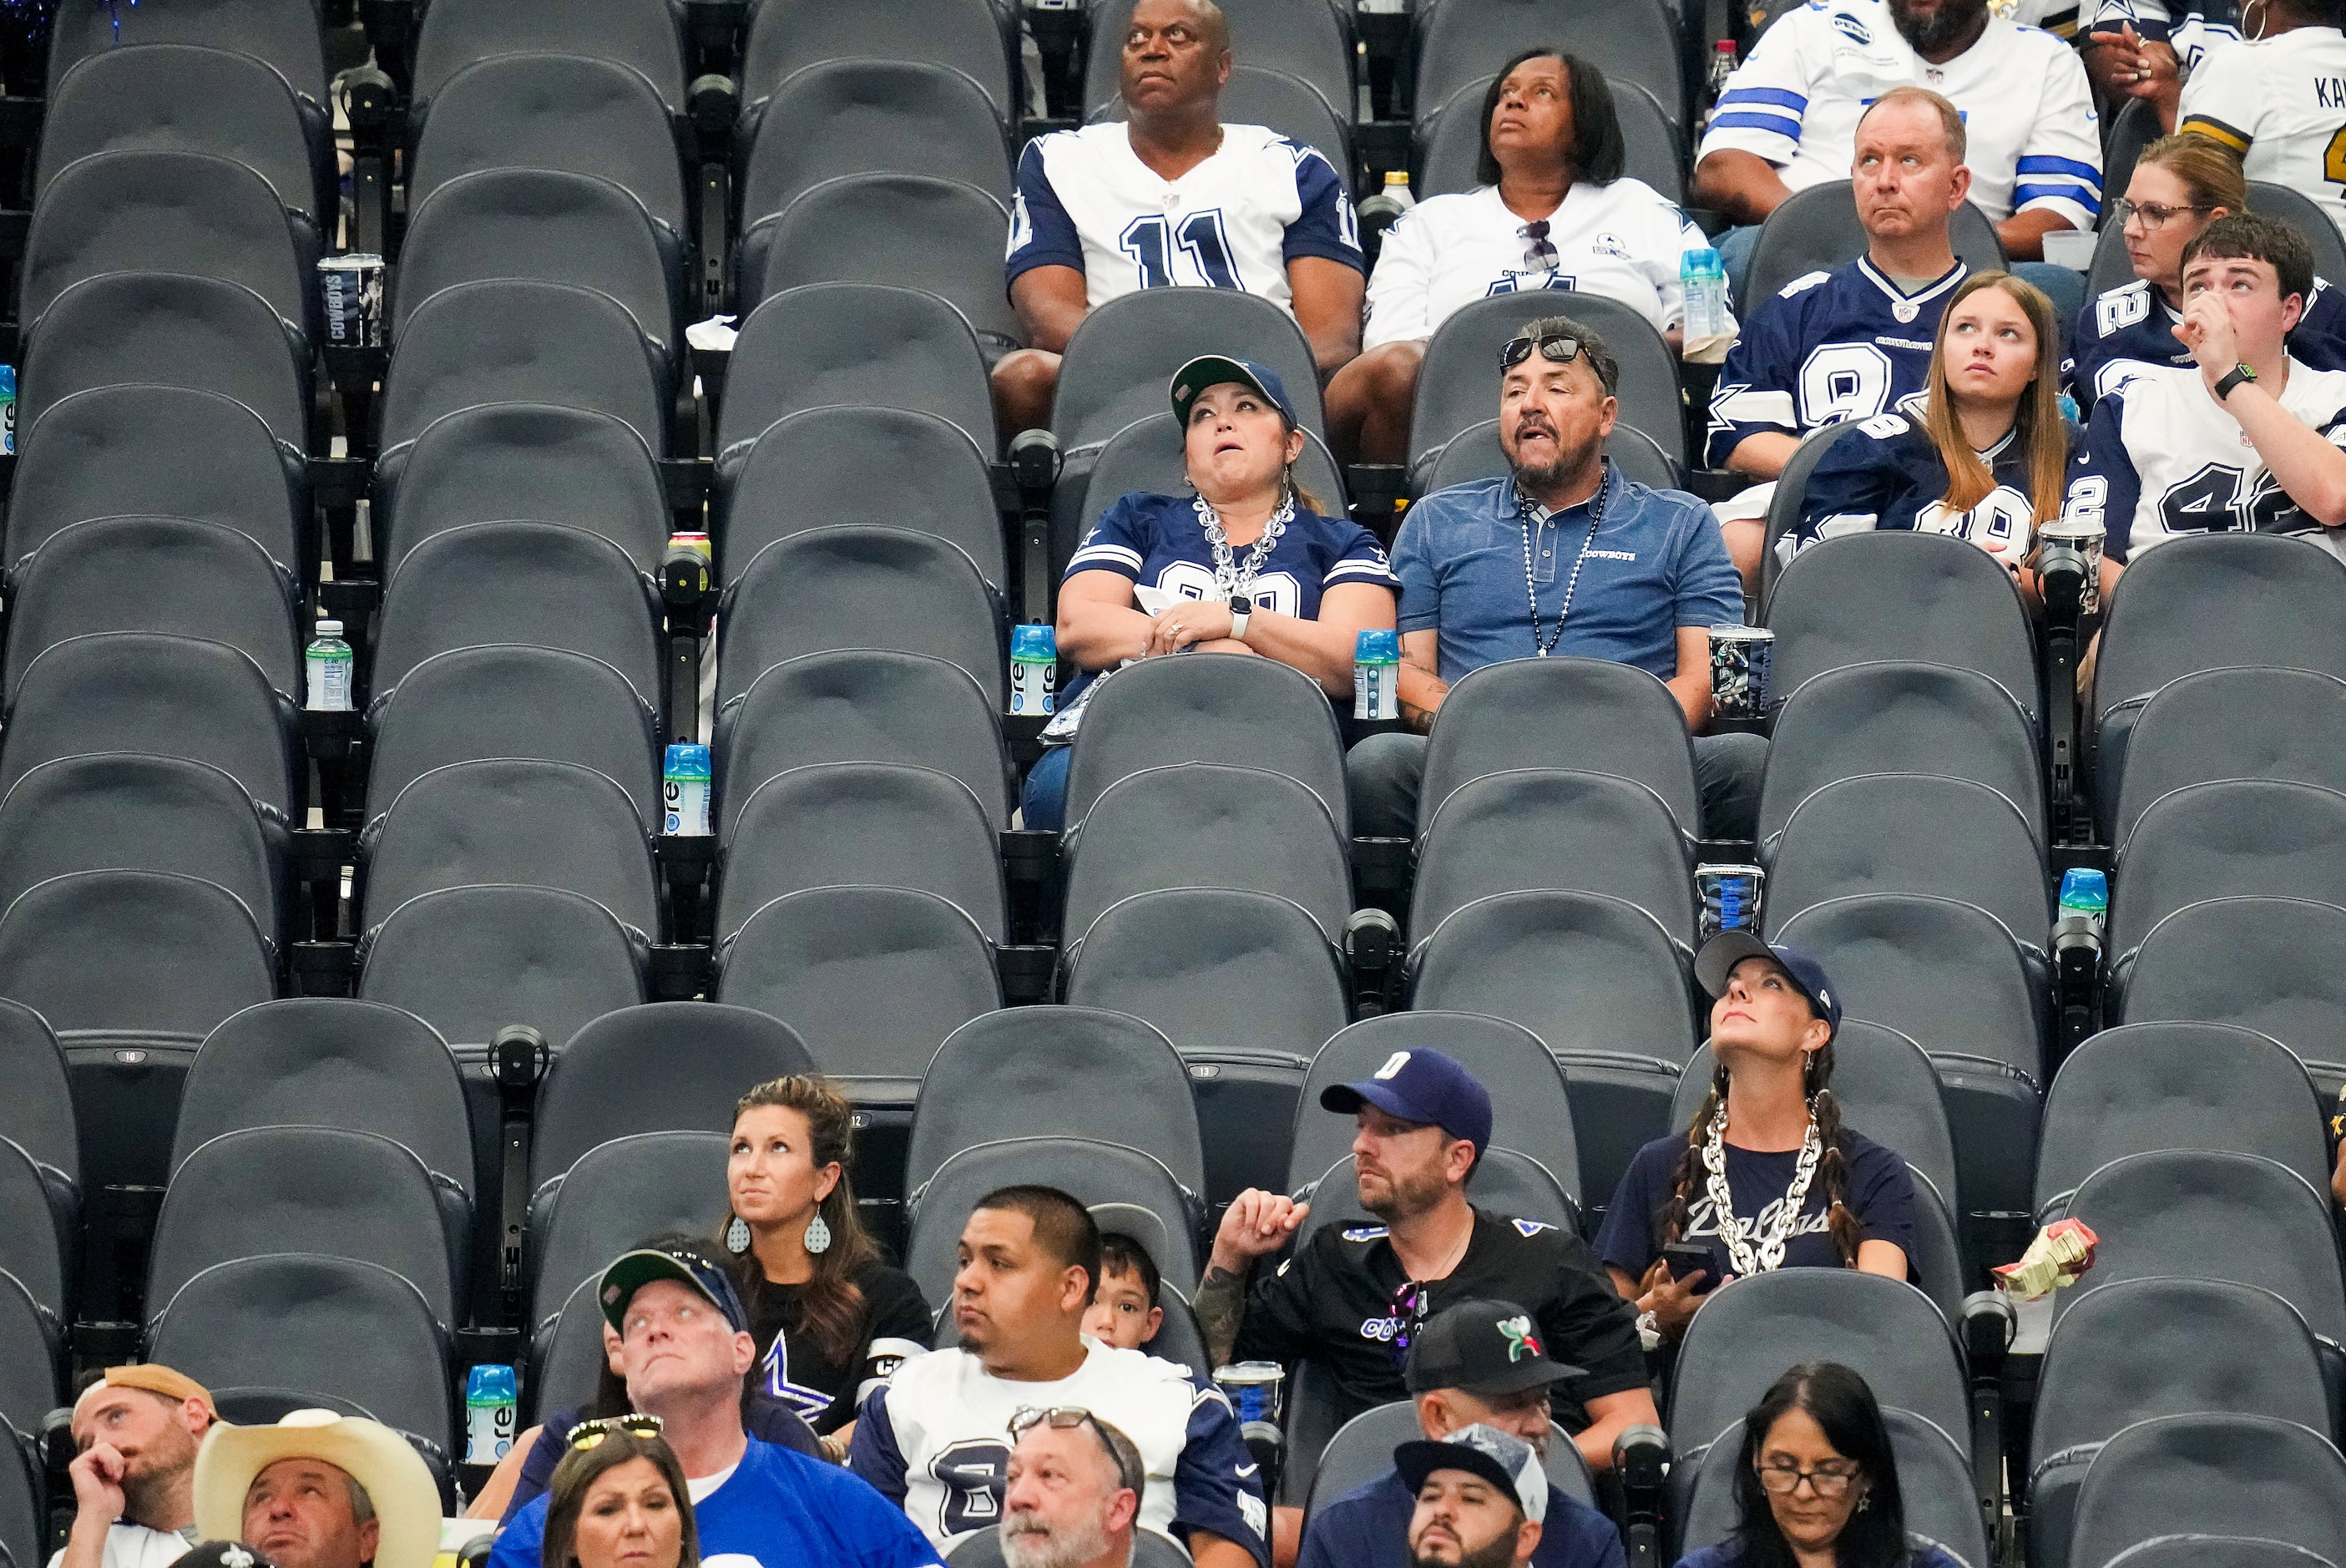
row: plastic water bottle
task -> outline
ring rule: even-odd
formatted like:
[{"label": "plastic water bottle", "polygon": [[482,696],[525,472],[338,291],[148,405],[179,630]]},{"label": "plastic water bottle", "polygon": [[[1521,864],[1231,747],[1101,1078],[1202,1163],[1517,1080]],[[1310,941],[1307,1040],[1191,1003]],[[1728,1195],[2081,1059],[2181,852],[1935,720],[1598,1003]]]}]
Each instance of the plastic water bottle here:
[{"label": "plastic water bottle", "polygon": [[1398,632],[1392,630],[1361,630],[1356,636],[1355,688],[1354,718],[1365,720],[1388,720],[1399,718],[1397,687],[1400,659]]},{"label": "plastic water bottle", "polygon": [[709,747],[691,743],[671,744],[666,750],[663,782],[664,813],[663,833],[674,836],[707,836],[710,833],[709,807],[711,760]]},{"label": "plastic water bottle", "polygon": [[1054,627],[1041,623],[1017,626],[1013,631],[1011,647],[1011,683],[1007,712],[1014,716],[1049,716],[1056,711],[1056,682],[1057,657]]},{"label": "plastic water bottle", "polygon": [[466,1397],[467,1435],[465,1463],[475,1465],[495,1465],[510,1452],[516,1433],[517,1388],[515,1368],[504,1364],[478,1364],[469,1369]]},{"label": "plastic water bottle", "polygon": [[2106,877],[2101,871],[2075,867],[2065,873],[2060,888],[2057,916],[2053,934],[2056,961],[2063,953],[2083,949],[2096,956],[2100,953],[2107,901]]},{"label": "plastic water bottle", "polygon": [[14,454],[16,450],[16,372],[13,366],[0,365],[0,453]]},{"label": "plastic water bottle", "polygon": [[1717,249],[1707,246],[1687,249],[1681,259],[1681,279],[1684,294],[1684,340],[1690,346],[1703,339],[1717,337],[1730,331],[1723,260]]},{"label": "plastic water bottle", "polygon": [[334,618],[321,618],[316,624],[316,636],[305,649],[306,708],[318,711],[344,712],[352,711],[354,652],[342,636],[342,624]]}]

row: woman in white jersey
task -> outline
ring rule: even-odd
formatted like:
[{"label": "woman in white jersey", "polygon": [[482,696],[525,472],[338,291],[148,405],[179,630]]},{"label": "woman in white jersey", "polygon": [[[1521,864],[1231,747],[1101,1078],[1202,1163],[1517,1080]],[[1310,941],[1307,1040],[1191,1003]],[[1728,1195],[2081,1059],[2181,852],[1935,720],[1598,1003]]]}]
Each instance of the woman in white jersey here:
[{"label": "woman in white jersey", "polygon": [[1328,433],[1341,462],[1399,463],[1405,459],[1416,380],[1428,340],[1452,312],[1487,295],[1533,289],[1571,290],[1610,297],[1637,309],[1678,347],[1683,311],[1680,270],[1683,250],[1708,243],[1675,204],[1641,181],[1623,175],[1625,147],[1612,94],[1597,67],[1556,48],[1538,47],[1519,54],[1503,67],[1484,98],[1475,189],[1425,199],[1388,230],[1369,288],[1363,352],[1334,375],[1327,389]]}]

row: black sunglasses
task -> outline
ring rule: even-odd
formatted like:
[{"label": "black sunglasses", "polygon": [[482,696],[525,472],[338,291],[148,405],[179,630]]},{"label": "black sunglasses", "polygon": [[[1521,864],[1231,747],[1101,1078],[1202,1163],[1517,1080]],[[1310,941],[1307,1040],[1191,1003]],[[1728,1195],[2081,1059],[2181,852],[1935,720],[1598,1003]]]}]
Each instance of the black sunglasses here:
[{"label": "black sunglasses", "polygon": [[1414,1280],[1406,1280],[1394,1292],[1391,1299],[1391,1312],[1395,1320],[1395,1330],[1389,1344],[1395,1367],[1403,1366],[1414,1335],[1423,1328],[1429,1304],[1430,1286]]},{"label": "black sunglasses", "polygon": [[1570,363],[1581,354],[1583,345],[1577,338],[1563,335],[1551,335],[1536,338],[1526,335],[1514,338],[1503,346],[1498,354],[1502,371],[1511,370],[1524,363],[1536,348],[1547,361],[1558,363]]}]

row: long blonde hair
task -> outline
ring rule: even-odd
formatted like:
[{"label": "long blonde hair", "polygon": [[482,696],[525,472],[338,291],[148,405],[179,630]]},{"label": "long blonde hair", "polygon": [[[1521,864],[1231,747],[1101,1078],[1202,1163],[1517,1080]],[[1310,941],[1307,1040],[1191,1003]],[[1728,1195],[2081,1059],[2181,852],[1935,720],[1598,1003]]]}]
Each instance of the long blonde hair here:
[{"label": "long blonde hair", "polygon": [[1924,427],[1949,474],[1949,486],[1942,504],[1952,513],[1967,513],[1997,489],[1993,473],[1973,447],[1960,423],[1945,374],[1946,334],[1959,307],[1968,297],[1989,288],[2000,288],[2023,310],[2036,336],[2035,370],[2015,409],[2014,430],[2026,444],[2033,521],[2042,523],[2058,518],[2064,503],[2069,452],[2059,397],[2059,331],[2053,306],[2039,289],[2004,271],[1991,270],[1973,274],[1955,292],[1942,315],[1927,373]]}]

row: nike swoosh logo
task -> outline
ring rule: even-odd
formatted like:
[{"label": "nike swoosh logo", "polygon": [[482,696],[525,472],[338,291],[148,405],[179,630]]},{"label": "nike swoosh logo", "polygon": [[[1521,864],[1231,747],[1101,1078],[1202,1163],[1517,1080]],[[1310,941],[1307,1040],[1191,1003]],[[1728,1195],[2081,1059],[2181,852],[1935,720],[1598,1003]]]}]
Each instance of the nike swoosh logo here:
[{"label": "nike swoosh logo", "polygon": [[1259,1465],[1251,1464],[1237,1468],[1235,1473],[1239,1479],[1245,1479],[1255,1475],[1259,1470]]}]

